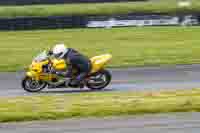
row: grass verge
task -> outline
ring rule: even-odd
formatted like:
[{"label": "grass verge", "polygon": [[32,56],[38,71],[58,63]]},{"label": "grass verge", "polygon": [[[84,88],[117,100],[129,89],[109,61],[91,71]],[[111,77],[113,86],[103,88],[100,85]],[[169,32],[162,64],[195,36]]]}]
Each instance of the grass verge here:
[{"label": "grass verge", "polygon": [[186,13],[199,12],[200,10],[200,4],[199,0],[190,0],[192,4],[188,7],[179,7],[177,3],[177,0],[171,0],[163,1],[165,0],[161,0],[159,1],[139,2],[128,2],[116,3],[112,3],[84,4],[70,4],[50,5],[42,5],[22,6],[0,6],[0,17],[21,17],[38,16],[42,17],[43,16],[48,16],[77,15],[98,15],[102,14],[106,15],[113,14],[117,14],[138,13],[142,13],[146,12],[151,13]]},{"label": "grass verge", "polygon": [[83,29],[51,30],[30,31],[10,32],[0,32],[0,60],[2,61],[0,64],[0,71],[12,71],[21,70],[25,66],[31,63],[32,58],[41,51],[48,47],[52,46],[57,43],[61,43],[63,42],[68,45],[68,46],[79,50],[90,57],[106,53],[110,53],[113,55],[113,59],[109,65],[109,67],[126,67],[151,65],[174,64],[189,64],[200,63],[200,53],[199,55],[200,47],[200,41],[199,36],[200,32],[200,28],[196,27],[146,27],[144,28],[140,27],[136,28],[134,27],[130,28],[98,29]]},{"label": "grass verge", "polygon": [[26,121],[37,120],[62,119],[66,118],[79,117],[99,117],[112,116],[129,115],[133,115],[151,113],[157,113],[180,112],[188,112],[192,111],[199,112],[200,110],[200,89],[192,89],[194,90],[189,90],[157,92],[113,92],[103,93],[99,92],[89,93],[73,94],[42,96],[32,96],[9,98],[0,98],[0,122]]}]

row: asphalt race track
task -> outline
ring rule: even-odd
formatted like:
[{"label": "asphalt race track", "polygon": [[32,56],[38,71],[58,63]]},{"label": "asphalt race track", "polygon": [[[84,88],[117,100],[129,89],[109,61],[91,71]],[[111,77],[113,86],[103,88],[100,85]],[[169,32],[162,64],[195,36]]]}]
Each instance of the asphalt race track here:
[{"label": "asphalt race track", "polygon": [[200,127],[200,113],[180,113],[176,114],[164,114],[152,115],[128,117],[112,118],[104,118],[96,119],[98,118],[80,119],[63,120],[55,121],[32,122],[13,123],[5,124],[0,124],[0,132],[5,133],[199,133]]},{"label": "asphalt race track", "polygon": [[[111,69],[111,71],[113,78],[112,83],[103,91],[122,91],[133,90],[135,91],[146,90],[171,89],[185,89],[200,88],[200,65],[198,64],[196,65],[187,65],[173,66],[153,67],[149,67],[122,69]],[[12,96],[29,95],[33,95],[32,93],[28,93],[24,91],[21,87],[21,78],[25,75],[21,72],[11,73],[3,72],[5,73],[0,73],[0,96]],[[90,91],[86,88],[82,89],[84,90],[76,89],[72,89],[69,88],[65,89],[45,89],[42,93],[38,93],[43,95],[48,94],[73,93],[86,92]]]},{"label": "asphalt race track", "polygon": [[[98,119],[94,118],[53,121],[37,122],[13,123],[5,124],[7,123],[0,123],[0,133],[17,133],[15,132],[24,133],[33,133],[37,132],[42,133],[132,133],[136,132],[145,133],[199,133],[200,129],[200,113],[179,113],[175,114],[170,114],[149,115],[143,116],[125,117],[115,118],[102,118]],[[182,65],[180,66],[174,66],[152,67],[135,68],[123,69],[111,69],[113,77],[112,83],[102,92],[106,93],[108,91],[124,91],[131,90],[138,91],[143,90],[152,91],[150,90],[169,89],[173,90],[176,89],[185,89],[200,88],[200,65]],[[20,80],[23,76],[23,72],[18,72],[14,73],[0,73],[0,96],[18,96],[25,95],[29,96],[38,94],[41,95],[51,94],[78,93],[88,92],[89,91],[86,87],[82,90],[78,89],[56,89],[50,90],[46,89],[40,93],[34,93],[34,94],[25,92],[20,86]]]}]

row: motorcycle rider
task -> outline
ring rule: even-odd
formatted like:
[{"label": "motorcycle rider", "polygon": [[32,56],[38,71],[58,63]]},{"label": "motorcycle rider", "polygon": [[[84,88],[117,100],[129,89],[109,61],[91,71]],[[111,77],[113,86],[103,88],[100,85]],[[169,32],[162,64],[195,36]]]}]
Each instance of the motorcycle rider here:
[{"label": "motorcycle rider", "polygon": [[90,59],[77,51],[76,50],[72,48],[68,48],[63,44],[56,44],[49,52],[49,54],[54,56],[55,57],[60,59],[64,59],[65,61],[68,65],[69,66],[67,72],[64,74],[60,72],[56,72],[56,74],[61,75],[63,75],[67,77],[71,77],[72,73],[72,71],[75,67],[76,70],[78,70],[78,75],[77,75],[75,80],[71,80],[73,81],[70,83],[72,86],[80,86],[83,80],[88,74],[91,70],[91,66]]}]

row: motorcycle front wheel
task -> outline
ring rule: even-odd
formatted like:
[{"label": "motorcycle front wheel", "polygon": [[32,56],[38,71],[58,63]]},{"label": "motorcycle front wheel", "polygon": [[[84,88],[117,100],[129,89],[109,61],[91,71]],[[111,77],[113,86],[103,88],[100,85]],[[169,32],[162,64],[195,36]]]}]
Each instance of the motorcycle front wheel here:
[{"label": "motorcycle front wheel", "polygon": [[21,84],[23,89],[28,92],[38,92],[45,88],[47,85],[47,83],[39,81],[33,80],[33,79],[29,77],[25,77],[22,79],[22,83]]},{"label": "motorcycle front wheel", "polygon": [[107,70],[102,70],[94,74],[90,75],[89,79],[87,81],[86,85],[89,89],[96,90],[101,90],[105,88],[111,81],[112,76],[111,75],[109,71]]}]

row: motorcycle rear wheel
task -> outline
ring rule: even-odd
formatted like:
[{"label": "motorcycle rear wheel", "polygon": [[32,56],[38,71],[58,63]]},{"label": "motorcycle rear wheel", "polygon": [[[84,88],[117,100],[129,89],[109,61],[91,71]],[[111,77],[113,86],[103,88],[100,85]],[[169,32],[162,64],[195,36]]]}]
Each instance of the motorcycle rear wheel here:
[{"label": "motorcycle rear wheel", "polygon": [[88,78],[90,79],[86,82],[86,86],[90,89],[93,90],[101,90],[105,88],[107,86],[108,86],[111,81],[112,77],[109,71],[107,70],[102,70],[94,74],[93,74]]},{"label": "motorcycle rear wheel", "polygon": [[24,77],[22,80],[21,84],[23,89],[28,92],[38,92],[45,88],[47,85],[47,83],[39,81],[34,80],[29,77]]}]

